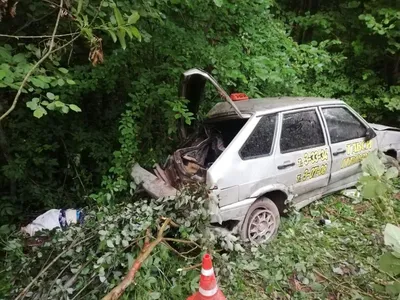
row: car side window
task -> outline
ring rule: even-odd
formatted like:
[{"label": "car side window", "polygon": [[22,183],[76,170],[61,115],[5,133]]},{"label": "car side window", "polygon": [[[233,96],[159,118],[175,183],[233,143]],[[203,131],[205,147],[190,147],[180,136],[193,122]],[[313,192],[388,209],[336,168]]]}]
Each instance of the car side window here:
[{"label": "car side window", "polygon": [[324,117],[326,121],[331,141],[332,144],[354,139],[365,137],[367,128],[362,122],[347,109],[343,107],[332,107],[330,108],[324,108],[322,109]]},{"label": "car side window", "polygon": [[283,115],[282,128],[280,142],[280,148],[282,153],[286,153],[320,146],[325,145],[325,140],[321,124],[316,111],[314,110],[310,110],[306,111],[303,111],[291,113],[287,113]]},{"label": "car side window", "polygon": [[255,128],[246,141],[240,151],[240,156],[244,159],[250,159],[262,156],[270,155],[272,149],[273,141],[275,130],[277,115],[273,114],[274,115],[268,115],[262,116]]}]

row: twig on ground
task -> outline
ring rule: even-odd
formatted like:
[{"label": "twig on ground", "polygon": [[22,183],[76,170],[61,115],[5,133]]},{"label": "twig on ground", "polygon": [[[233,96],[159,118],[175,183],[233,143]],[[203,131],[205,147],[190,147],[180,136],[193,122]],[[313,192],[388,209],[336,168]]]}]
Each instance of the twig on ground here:
[{"label": "twig on ground", "polygon": [[200,245],[193,241],[180,239],[172,238],[164,238],[165,241],[175,242],[177,243],[192,244],[201,249],[201,246]]},{"label": "twig on ground", "polygon": [[84,287],[83,286],[81,290],[79,290],[79,292],[70,300],[75,300],[87,287],[91,284],[96,277],[96,275],[92,276],[92,277]]},{"label": "twig on ground", "polygon": [[64,288],[65,290],[72,286],[75,282],[77,278],[79,275],[83,270],[91,261],[90,260],[88,261],[80,267],[78,271],[64,284]]},{"label": "twig on ground", "polygon": [[[313,272],[333,285],[337,286],[335,287],[337,288],[341,287],[343,288],[342,290],[338,289],[338,290],[344,294],[346,294],[352,296],[353,294],[351,293],[355,288],[346,286],[343,282],[338,283],[331,279],[330,279],[315,269],[313,269]],[[357,289],[359,293],[369,297],[373,299],[383,299],[376,295],[372,295],[366,292],[361,290],[360,288],[356,288]]]},{"label": "twig on ground", "polygon": [[[170,225],[177,228],[180,226],[178,224],[171,220],[171,221]],[[165,217],[160,217],[161,220],[164,221],[168,218]]]},{"label": "twig on ground", "polygon": [[400,280],[395,278],[395,277],[388,273],[384,271],[379,268],[368,262],[367,262],[369,265],[379,272],[386,275],[390,278],[398,283],[400,283]]},{"label": "twig on ground", "polygon": [[171,246],[168,242],[164,241],[162,243],[169,249],[181,257],[185,259],[188,259],[188,257],[187,257]]},{"label": "twig on ground", "polygon": [[202,266],[202,263],[201,263],[191,266],[183,268],[177,269],[178,273],[179,272],[187,271],[199,268]]},{"label": "twig on ground", "polygon": [[55,279],[53,280],[52,284],[49,289],[48,291],[47,298],[49,298],[54,285],[57,280],[63,273],[72,263],[72,261],[70,261],[59,273]]},{"label": "twig on ground", "polygon": [[58,255],[40,272],[38,274],[20,293],[15,299],[15,300],[22,299],[24,298],[26,294],[34,283],[53,265],[57,260],[72,248],[89,239],[86,239],[78,243],[72,242],[70,246],[63,251]]}]

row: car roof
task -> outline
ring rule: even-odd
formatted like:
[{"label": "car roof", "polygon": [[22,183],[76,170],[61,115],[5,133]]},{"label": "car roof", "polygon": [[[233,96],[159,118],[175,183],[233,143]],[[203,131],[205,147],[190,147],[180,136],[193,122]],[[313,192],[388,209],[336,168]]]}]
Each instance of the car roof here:
[{"label": "car roof", "polygon": [[[271,97],[267,98],[252,99],[234,102],[242,114],[249,118],[252,114],[264,114],[282,111],[323,105],[344,104],[343,100],[314,97]],[[237,116],[236,112],[229,103],[224,101],[216,104],[209,112],[207,115],[208,119],[231,117]]]}]

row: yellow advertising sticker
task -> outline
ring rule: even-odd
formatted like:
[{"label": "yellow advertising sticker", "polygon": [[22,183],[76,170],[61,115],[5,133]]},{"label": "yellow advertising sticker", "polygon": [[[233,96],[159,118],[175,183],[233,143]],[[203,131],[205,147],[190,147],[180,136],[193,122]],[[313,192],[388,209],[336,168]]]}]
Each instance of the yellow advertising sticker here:
[{"label": "yellow advertising sticker", "polygon": [[346,145],[346,151],[347,157],[342,160],[341,167],[342,169],[353,165],[359,163],[368,156],[368,154],[371,150],[373,145],[373,141],[371,140],[367,142],[363,141],[352,143]]},{"label": "yellow advertising sticker", "polygon": [[320,162],[323,162],[328,160],[328,150],[326,147],[325,149],[321,149],[304,153],[303,157],[298,158],[297,163],[298,167],[302,168],[300,167],[316,164]]},{"label": "yellow advertising sticker", "polygon": [[321,165],[320,165],[309,168],[306,168],[302,174],[298,174],[296,177],[296,181],[297,183],[306,181],[326,174],[328,169],[328,165],[326,163]]}]

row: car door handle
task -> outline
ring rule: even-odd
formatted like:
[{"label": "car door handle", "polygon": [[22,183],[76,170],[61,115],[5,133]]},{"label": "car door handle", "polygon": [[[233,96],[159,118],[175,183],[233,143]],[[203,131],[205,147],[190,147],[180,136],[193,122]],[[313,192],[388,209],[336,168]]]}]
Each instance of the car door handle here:
[{"label": "car door handle", "polygon": [[346,153],[346,150],[341,150],[339,149],[338,151],[334,152],[333,153],[334,156],[338,156],[337,155]]},{"label": "car door handle", "polygon": [[291,163],[286,163],[286,164],[284,163],[283,165],[279,165],[277,168],[280,170],[290,167],[295,166],[295,163],[293,162]]}]

